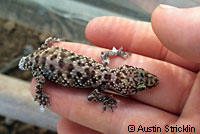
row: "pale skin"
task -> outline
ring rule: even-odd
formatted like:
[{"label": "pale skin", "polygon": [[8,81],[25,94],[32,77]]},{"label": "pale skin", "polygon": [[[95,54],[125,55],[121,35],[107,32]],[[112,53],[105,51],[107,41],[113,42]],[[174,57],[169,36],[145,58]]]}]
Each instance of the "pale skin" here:
[{"label": "pale skin", "polygon": [[[158,76],[160,83],[154,88],[140,93],[127,98],[114,96],[117,100],[118,104],[118,108],[114,108],[114,112],[108,111],[102,112],[102,104],[87,101],[87,96],[91,90],[68,88],[59,86],[48,81],[45,83],[44,90],[50,97],[50,101],[52,105],[47,108],[60,115],[61,119],[58,121],[57,130],[59,134],[96,133],[113,133],[117,134],[124,133],[128,133],[128,125],[143,126],[160,126],[165,134],[165,125],[178,125],[182,126],[183,124],[192,126],[196,128],[196,133],[200,133],[200,76],[199,72],[200,68],[200,8],[181,9],[173,8],[168,8],[160,6],[153,11],[151,23],[145,22],[135,21],[127,19],[114,17],[101,17],[93,19],[87,26],[85,31],[86,37],[90,42],[99,47],[94,47],[82,44],[63,42],[54,44],[60,46],[80,54],[91,57],[100,63],[100,52],[105,48],[110,49],[114,46],[118,48],[123,45],[124,50],[134,53],[129,58],[125,59],[118,57],[112,58],[109,67],[114,68],[126,64],[134,66],[141,67]],[[33,80],[31,88],[33,95],[36,82]]]}]

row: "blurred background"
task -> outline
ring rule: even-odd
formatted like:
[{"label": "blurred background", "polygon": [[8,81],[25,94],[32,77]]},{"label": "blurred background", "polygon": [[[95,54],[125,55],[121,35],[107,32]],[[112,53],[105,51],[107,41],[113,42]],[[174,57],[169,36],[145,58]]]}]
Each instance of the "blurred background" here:
[{"label": "blurred background", "polygon": [[200,0],[0,0],[0,134],[56,134],[56,124],[59,117],[56,114],[49,111],[41,112],[38,105],[34,103],[29,91],[30,82],[32,75],[27,71],[20,71],[17,66],[20,58],[24,55],[26,55],[38,47],[48,36],[53,36],[67,39],[69,41],[83,43],[91,45],[84,37],[84,29],[88,22],[92,19],[99,16],[118,16],[141,21],[150,21],[152,11],[160,4],[167,4],[182,8],[186,8],[198,6],[200,5]]}]

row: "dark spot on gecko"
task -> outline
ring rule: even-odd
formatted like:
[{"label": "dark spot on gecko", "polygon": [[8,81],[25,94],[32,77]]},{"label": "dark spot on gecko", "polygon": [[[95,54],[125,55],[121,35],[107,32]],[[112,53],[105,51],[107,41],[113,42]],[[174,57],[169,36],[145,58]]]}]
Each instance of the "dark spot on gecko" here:
[{"label": "dark spot on gecko", "polygon": [[64,64],[63,59],[60,59],[58,62],[59,67],[62,68],[63,68]]},{"label": "dark spot on gecko", "polygon": [[87,82],[88,78],[86,77],[85,76],[82,80],[82,84],[83,83]]},{"label": "dark spot on gecko", "polygon": [[44,67],[46,62],[46,58],[44,57],[42,57],[41,62],[43,67]]},{"label": "dark spot on gecko", "polygon": [[102,81],[102,85],[106,85],[107,82],[106,81]]},{"label": "dark spot on gecko", "polygon": [[50,51],[47,50],[43,53],[46,54]]},{"label": "dark spot on gecko", "polygon": [[97,80],[94,78],[92,78],[92,81],[95,85]]},{"label": "dark spot on gecko", "polygon": [[25,58],[25,62],[27,63],[30,59],[29,58]]},{"label": "dark spot on gecko", "polygon": [[74,61],[78,60],[78,57],[74,57],[69,59],[72,61]]},{"label": "dark spot on gecko", "polygon": [[109,71],[112,73],[113,73],[116,71],[114,70]]},{"label": "dark spot on gecko", "polygon": [[95,71],[94,70],[90,72],[92,73],[90,74],[92,78],[95,74]]},{"label": "dark spot on gecko", "polygon": [[57,58],[57,55],[52,55],[54,56],[51,56],[50,60],[53,60]]},{"label": "dark spot on gecko", "polygon": [[57,72],[58,77],[62,77],[62,72],[60,71]]},{"label": "dark spot on gecko", "polygon": [[129,78],[125,79],[129,82],[130,82],[130,79]]},{"label": "dark spot on gecko", "polygon": [[35,62],[38,63],[39,61],[39,56],[38,54],[35,58]]},{"label": "dark spot on gecko", "polygon": [[118,85],[121,81],[118,77],[115,82],[116,82]]},{"label": "dark spot on gecko", "polygon": [[85,64],[79,61],[77,64],[80,66],[85,66]]},{"label": "dark spot on gecko", "polygon": [[102,72],[104,72],[104,69],[99,70]]},{"label": "dark spot on gecko", "polygon": [[124,69],[122,72],[126,75],[127,75],[127,73]]},{"label": "dark spot on gecko", "polygon": [[71,72],[74,68],[75,67],[71,64],[69,64],[68,67],[68,71]]},{"label": "dark spot on gecko", "polygon": [[105,68],[100,70],[102,71],[100,72],[107,72],[109,70]]},{"label": "dark spot on gecko", "polygon": [[71,53],[68,55],[72,56],[76,54],[70,52]]},{"label": "dark spot on gecko", "polygon": [[114,86],[114,84],[111,80],[110,85],[113,86]]},{"label": "dark spot on gecko", "polygon": [[33,67],[33,70],[37,70],[38,68],[35,64]]},{"label": "dark spot on gecko", "polygon": [[66,54],[63,52],[62,51],[60,55],[62,59],[63,58],[66,57]]},{"label": "dark spot on gecko", "polygon": [[80,60],[77,64],[80,66],[82,66],[82,62],[81,64]]},{"label": "dark spot on gecko", "polygon": [[32,66],[32,62],[29,62],[29,65]]},{"label": "dark spot on gecko", "polygon": [[73,58],[70,58],[71,61],[75,61],[76,60],[74,56]]},{"label": "dark spot on gecko", "polygon": [[50,71],[53,72],[55,71],[55,67],[51,64],[49,66]]},{"label": "dark spot on gecko", "polygon": [[104,77],[105,79],[110,80],[111,79],[111,75],[109,74],[105,74]]},{"label": "dark spot on gecko", "polygon": [[125,77],[121,76],[120,79],[125,79]]},{"label": "dark spot on gecko", "polygon": [[87,75],[89,74],[89,68],[85,68],[85,70],[84,70]]},{"label": "dark spot on gecko", "polygon": [[46,62],[46,58],[44,57],[43,56],[41,60],[42,68],[44,68]]},{"label": "dark spot on gecko", "polygon": [[85,63],[82,63],[82,66],[85,66]]},{"label": "dark spot on gecko", "polygon": [[78,77],[82,77],[82,74],[79,72],[76,73]]},{"label": "dark spot on gecko", "polygon": [[92,64],[91,63],[87,63],[88,66],[92,66]]},{"label": "dark spot on gecko", "polygon": [[100,76],[99,74],[98,79],[101,79],[101,75]]},{"label": "dark spot on gecko", "polygon": [[121,75],[119,71],[116,75],[118,77],[122,76]]},{"label": "dark spot on gecko", "polygon": [[67,74],[67,78],[71,78],[71,74]]},{"label": "dark spot on gecko", "polygon": [[[42,86],[41,85],[36,85],[36,89],[40,89],[38,90],[42,89]],[[36,91],[39,92],[41,91]]]},{"label": "dark spot on gecko", "polygon": [[139,75],[142,77],[146,77],[144,76],[145,74],[143,72],[139,72]]}]

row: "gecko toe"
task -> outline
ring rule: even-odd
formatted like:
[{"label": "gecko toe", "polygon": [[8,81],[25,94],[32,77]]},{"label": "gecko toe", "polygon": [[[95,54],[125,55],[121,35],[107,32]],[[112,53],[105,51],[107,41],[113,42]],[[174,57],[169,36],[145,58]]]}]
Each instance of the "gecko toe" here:
[{"label": "gecko toe", "polygon": [[51,105],[49,100],[49,96],[46,94],[42,94],[44,93],[40,94],[36,94],[34,100],[37,101],[38,99],[39,105],[42,105],[44,109],[46,106],[50,106]]},{"label": "gecko toe", "polygon": [[104,96],[103,103],[103,111],[107,110],[106,109],[107,106],[110,110],[111,111],[113,112],[113,107],[117,107],[117,101],[113,98],[111,97],[113,96]]}]

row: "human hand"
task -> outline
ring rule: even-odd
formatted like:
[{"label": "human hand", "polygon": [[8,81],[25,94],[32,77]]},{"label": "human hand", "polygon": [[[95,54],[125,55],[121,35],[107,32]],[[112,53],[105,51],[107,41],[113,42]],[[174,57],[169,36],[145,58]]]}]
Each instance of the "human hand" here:
[{"label": "human hand", "polygon": [[[182,127],[188,125],[195,128],[195,133],[200,133],[200,109],[199,105],[200,101],[200,77],[199,73],[200,53],[200,40],[199,36],[200,26],[200,8],[182,9],[158,7],[153,14],[151,23],[128,20],[128,19],[113,17],[100,17],[93,20],[86,26],[86,36],[89,41],[98,47],[94,47],[76,43],[71,43],[61,42],[54,45],[63,47],[74,52],[88,56],[100,62],[100,53],[105,47],[110,49],[114,46],[118,48],[123,45],[124,51],[133,52],[132,56],[124,60],[119,57],[113,58],[110,63],[110,68],[115,68],[124,64],[140,67],[158,76],[159,80],[159,85],[152,89],[131,96],[133,99],[114,96],[118,102],[118,108],[114,112],[106,111],[102,113],[102,104],[87,101],[87,95],[92,91],[85,89],[78,89],[62,87],[47,81],[44,87],[45,92],[50,95],[50,101],[52,105],[48,108],[62,117],[58,123],[58,134],[81,133],[128,133],[128,125],[134,125],[137,132],[139,126],[146,127],[160,127],[162,133],[166,133],[166,125]],[[32,91],[34,94],[35,81],[32,81]],[[141,130],[137,133],[143,133]]]}]

